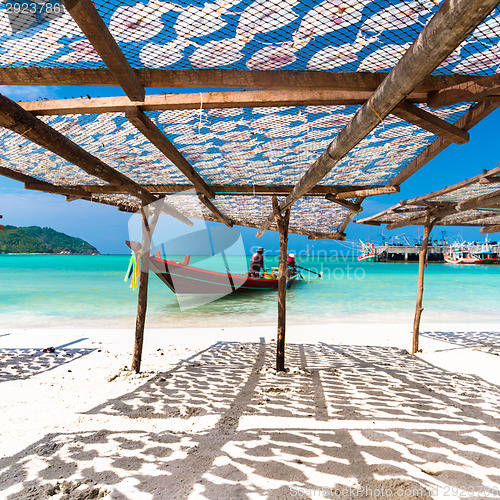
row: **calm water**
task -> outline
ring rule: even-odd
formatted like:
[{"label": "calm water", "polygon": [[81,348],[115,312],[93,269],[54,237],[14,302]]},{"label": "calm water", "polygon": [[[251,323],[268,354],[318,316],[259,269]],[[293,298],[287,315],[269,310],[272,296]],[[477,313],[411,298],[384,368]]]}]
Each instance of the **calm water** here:
[{"label": "calm water", "polygon": [[[137,291],[131,289],[123,280],[130,256],[21,256],[1,255],[0,260],[0,322],[3,327],[44,326],[64,326],[70,324],[81,326],[129,327],[134,325]],[[316,258],[300,261],[301,266],[323,271],[324,277],[319,279],[303,271],[310,280],[296,284],[288,293],[288,318],[291,323],[346,321],[364,322],[375,321],[411,321],[415,303],[418,263],[359,263],[352,259],[337,261]],[[455,266],[447,264],[428,264],[424,300],[424,318],[428,320],[500,320],[500,304],[498,298],[500,283],[500,267],[474,266]],[[181,311],[174,294],[153,274],[150,280],[150,296],[148,310],[148,327],[191,326],[195,325],[214,326],[241,324],[270,324],[276,320],[276,292],[251,292],[247,294],[235,295],[186,311]],[[229,257],[234,260],[245,266],[245,258]],[[273,258],[268,257],[265,263],[269,266]]]}]

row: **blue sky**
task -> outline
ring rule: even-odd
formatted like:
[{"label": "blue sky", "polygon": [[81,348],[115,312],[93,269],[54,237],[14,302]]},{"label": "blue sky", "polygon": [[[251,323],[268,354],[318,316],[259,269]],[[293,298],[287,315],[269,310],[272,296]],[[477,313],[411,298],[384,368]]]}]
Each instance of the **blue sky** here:
[{"label": "blue sky", "polygon": [[[0,176],[0,212],[3,216],[2,223],[23,226],[31,225],[48,226],[71,235],[81,237],[95,246],[103,253],[129,253],[124,241],[128,238],[128,225],[130,214],[119,212],[116,208],[78,200],[68,203],[63,196],[23,190],[23,184]],[[500,110],[496,111],[471,130],[469,143],[462,145],[452,145],[421,169],[401,186],[401,192],[393,195],[373,197],[364,201],[362,217],[369,216],[397,203],[401,200],[429,193],[497,166],[499,162],[497,142]],[[93,97],[123,95],[121,88],[107,87],[32,87],[0,86],[0,92],[14,100],[35,100],[41,98],[79,97],[89,95]],[[413,227],[390,231],[378,227],[349,224],[347,231],[348,240],[356,242],[360,239],[378,242],[382,233],[389,236],[406,234],[411,237],[417,237],[418,229]],[[241,228],[246,250],[256,245],[261,245],[270,250],[276,250],[278,245],[278,234],[269,230],[260,240],[255,239],[256,229]],[[477,228],[445,228],[448,238],[460,234],[467,240],[484,240]],[[351,246],[330,241],[317,241],[313,251],[346,252]],[[298,253],[311,246],[312,242],[303,236],[290,235],[289,247]],[[147,89],[147,93],[175,92],[179,89]],[[433,232],[433,237],[440,238],[442,229],[438,226]],[[218,89],[186,89],[195,92]]]}]

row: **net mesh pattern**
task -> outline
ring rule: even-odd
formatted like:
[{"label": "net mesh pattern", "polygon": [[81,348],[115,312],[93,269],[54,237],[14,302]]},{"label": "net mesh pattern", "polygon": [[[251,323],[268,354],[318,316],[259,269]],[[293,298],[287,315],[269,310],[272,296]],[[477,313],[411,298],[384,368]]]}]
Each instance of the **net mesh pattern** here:
[{"label": "net mesh pattern", "polygon": [[[338,227],[343,221],[349,210],[326,200],[322,198],[304,197],[295,204],[291,211],[289,226],[289,232],[306,232],[326,234],[333,234],[337,232]],[[243,200],[241,196],[237,197],[231,196],[224,196],[215,198],[214,204],[221,212],[232,220],[235,224],[243,226],[258,227],[263,223],[265,218],[272,210],[272,202],[269,196],[245,196]],[[201,212],[205,220],[219,221],[205,206],[200,205],[196,197],[192,195],[176,195],[168,198],[167,202],[172,204],[180,212],[188,217],[195,217],[199,216],[201,206]],[[278,230],[274,222],[269,229]]]},{"label": "net mesh pattern", "polygon": [[[294,185],[329,145],[335,136],[354,116],[359,106],[303,106],[297,107],[241,108],[154,111],[146,113],[208,184],[253,186],[266,185]],[[137,183],[149,185],[191,185],[190,181],[120,113],[41,116],[43,121],[106,164],[128,176]],[[390,116],[333,168],[319,184],[334,185],[372,186],[385,184],[437,137],[394,116]],[[0,132],[0,158],[4,166],[56,185],[104,184],[103,182],[26,139],[2,128]],[[468,109],[467,104],[437,110],[434,114],[453,123]]]},{"label": "net mesh pattern", "polygon": [[496,192],[497,192],[500,197],[500,183],[484,184],[476,183],[442,195],[429,199],[429,201],[444,202],[453,202],[458,203],[469,199]]},{"label": "net mesh pattern", "polygon": [[99,179],[88,174],[79,168],[66,161],[59,156],[39,146],[28,139],[6,129],[0,127],[0,166],[1,166],[32,177],[37,180],[59,185],[102,184],[107,184]]},{"label": "net mesh pattern", "polygon": [[54,117],[50,116],[42,117],[43,121],[104,162],[138,183],[143,184],[190,184],[189,180],[145,137],[120,113],[106,113],[104,114],[69,115]]},{"label": "net mesh pattern", "polygon": [[[151,112],[147,114],[209,184],[258,185],[294,185],[312,164],[330,144],[335,136],[352,119],[359,106],[300,106],[294,107],[242,108]],[[396,117],[390,116],[342,160],[319,184],[326,185],[381,185],[386,183],[437,137]],[[460,105],[439,110],[434,114],[450,122],[454,122],[468,109],[468,105]]]},{"label": "net mesh pattern", "polygon": [[[138,2],[131,0],[95,1],[97,10],[132,66],[138,68],[186,69],[213,68],[248,70],[274,70],[278,69],[359,72],[390,71],[442,3],[438,0],[410,0],[391,2],[387,0],[264,0],[248,1],[216,0],[212,2],[145,0]],[[98,68],[105,67],[99,56],[63,7],[54,0],[38,7],[38,13],[24,12],[17,15],[4,3],[0,4],[0,66],[22,66]],[[499,65],[497,44],[500,40],[500,10],[498,7],[435,71],[441,74],[459,73],[484,75],[496,73]]]}]

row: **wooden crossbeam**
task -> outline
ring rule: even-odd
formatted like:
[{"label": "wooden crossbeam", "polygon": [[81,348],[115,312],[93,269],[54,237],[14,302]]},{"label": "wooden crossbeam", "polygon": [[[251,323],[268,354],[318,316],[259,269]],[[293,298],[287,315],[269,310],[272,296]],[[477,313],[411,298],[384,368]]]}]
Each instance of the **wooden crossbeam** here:
[{"label": "wooden crossbeam", "polygon": [[356,203],[341,199],[338,199],[335,195],[327,194],[325,197],[326,199],[342,206],[351,210],[358,212],[362,211],[362,209],[361,205]]},{"label": "wooden crossbeam", "polygon": [[63,4],[99,55],[110,71],[116,82],[121,86],[128,97],[134,101],[144,101],[145,91],[143,86],[118,45],[109,31],[106,25],[100,16],[91,0],[62,0]]},{"label": "wooden crossbeam", "polygon": [[469,135],[467,131],[461,129],[406,101],[405,100],[392,111],[392,114],[404,120],[428,131],[452,142],[459,144],[463,144],[469,141]]},{"label": "wooden crossbeam", "polygon": [[[440,136],[428,146],[400,172],[395,177],[389,181],[388,185],[400,185],[406,180],[450,145],[453,142]],[[500,106],[500,103],[494,102],[482,103],[474,105],[458,120],[454,124],[458,129],[469,130]]]},{"label": "wooden crossbeam", "polygon": [[218,220],[224,224],[229,227],[233,227],[233,221],[228,217],[221,212],[212,202],[208,197],[202,194],[198,195],[201,203],[207,207]]},{"label": "wooden crossbeam", "polygon": [[130,107],[126,109],[125,116],[129,122],[133,124],[148,140],[172,162],[193,184],[196,190],[210,198],[214,198],[215,194],[213,189],[209,187],[206,183],[185,158],[154,123],[147,116],[142,110],[136,107]]},{"label": "wooden crossbeam", "polygon": [[[368,100],[372,91],[344,90],[296,90],[262,90],[169,94],[149,95],[145,96],[144,102],[132,102],[126,97],[121,96],[115,97],[67,99],[31,101],[18,102],[24,109],[36,115],[55,115],[124,112],[128,107],[137,105],[144,111],[151,111],[199,109],[201,105],[205,109],[299,106],[326,105],[351,105],[362,104]],[[426,101],[427,93],[412,93],[408,98],[413,102],[422,103]]]},{"label": "wooden crossbeam", "polygon": [[[336,164],[359,143],[404,99],[415,89],[417,85],[437,67],[477,26],[498,4],[498,0],[445,0],[411,46],[389,74],[375,91],[369,101],[361,107],[353,118],[340,132],[327,149],[313,164],[299,181],[293,191],[280,205],[281,212],[288,208],[329,173]],[[274,220],[272,212],[262,225],[257,235],[260,238]]]},{"label": "wooden crossbeam", "polygon": [[29,183],[35,186],[38,186],[49,189],[54,186],[49,183],[39,180],[33,177],[17,171],[10,169],[6,167],[0,166],[0,175],[15,180],[25,183]]},{"label": "wooden crossbeam", "polygon": [[483,234],[490,234],[500,232],[500,225],[493,225],[489,226],[483,227],[480,229],[480,233]]},{"label": "wooden crossbeam", "polygon": [[495,95],[500,99],[500,74],[496,74],[470,80],[450,87],[429,93],[427,104],[430,108],[438,108],[460,103],[464,102],[475,101],[480,98]]},{"label": "wooden crossbeam", "polygon": [[[388,73],[338,73],[318,71],[300,71],[284,70],[262,71],[206,69],[172,70],[144,68],[135,68],[134,72],[143,87],[211,88],[317,90],[341,90],[374,91],[386,77]],[[103,68],[76,69],[31,67],[13,68],[3,66],[0,70],[0,85],[26,85],[91,86],[117,86],[117,81],[109,69]],[[426,93],[459,84],[471,80],[471,75],[429,75],[416,85],[414,91]]]},{"label": "wooden crossbeam", "polygon": [[356,197],[364,197],[380,195],[389,194],[400,192],[400,186],[380,186],[382,187],[366,188],[362,188],[344,192],[336,194],[335,197],[337,199],[346,199]]},{"label": "wooden crossbeam", "polygon": [[[291,192],[294,186],[249,186],[212,185],[208,186],[218,195],[239,196],[250,196],[285,195]],[[77,195],[84,194],[121,194],[128,193],[124,189],[110,185],[94,185],[58,186],[47,184],[45,191],[64,195],[73,194]],[[192,190],[194,186],[188,185],[163,185],[141,185],[146,189],[152,193],[171,194]],[[340,193],[346,190],[353,190],[354,186],[315,186],[311,191],[307,193],[307,196],[324,196],[328,194]],[[28,180],[16,179],[25,182],[25,189],[43,190],[43,186],[34,178],[28,177]]]}]

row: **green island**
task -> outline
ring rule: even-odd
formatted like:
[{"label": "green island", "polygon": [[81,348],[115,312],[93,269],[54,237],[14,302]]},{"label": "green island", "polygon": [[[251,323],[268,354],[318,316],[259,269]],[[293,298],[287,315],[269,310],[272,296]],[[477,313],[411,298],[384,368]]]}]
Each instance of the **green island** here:
[{"label": "green island", "polygon": [[10,225],[6,225],[4,230],[0,234],[0,254],[49,254],[90,255],[99,254],[98,250],[87,242],[82,239],[64,234],[48,227],[31,226],[27,227],[18,227]]}]

